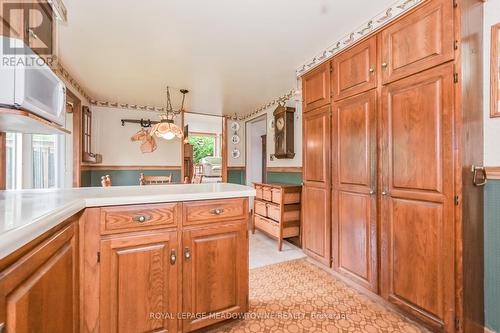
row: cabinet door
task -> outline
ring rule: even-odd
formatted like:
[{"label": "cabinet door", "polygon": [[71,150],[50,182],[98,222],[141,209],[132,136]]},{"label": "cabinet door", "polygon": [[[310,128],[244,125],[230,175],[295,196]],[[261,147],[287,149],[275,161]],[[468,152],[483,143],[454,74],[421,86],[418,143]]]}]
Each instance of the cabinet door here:
[{"label": "cabinet door", "polygon": [[330,199],[331,191],[329,187],[317,187],[308,185],[304,185],[303,190],[302,205],[303,237],[302,235],[303,249],[306,254],[327,266],[330,266],[331,258],[331,216]]},{"label": "cabinet door", "polygon": [[453,59],[454,53],[453,1],[447,0],[433,0],[416,11],[381,32],[382,58],[382,71],[383,83],[387,83],[443,63]]},{"label": "cabinet door", "polygon": [[176,332],[178,283],[177,274],[177,258],[173,261],[172,255],[177,256],[177,231],[168,232],[162,231],[153,233],[114,238],[101,241],[100,312],[100,326],[101,332],[132,332]]},{"label": "cabinet door", "polygon": [[326,106],[303,115],[303,137],[304,183],[316,186],[329,186],[330,182],[330,121],[330,106]]},{"label": "cabinet door", "polygon": [[328,62],[319,66],[303,76],[302,78],[303,90],[303,110],[306,112],[322,106],[330,104],[330,67]]},{"label": "cabinet door", "polygon": [[245,222],[236,224],[224,225],[183,230],[183,313],[193,315],[183,321],[183,331],[188,332],[202,328],[229,318],[231,314],[247,312],[248,306],[248,237]]},{"label": "cabinet door", "polygon": [[76,226],[72,224],[53,236],[9,267],[0,273],[0,328],[4,322],[6,332],[26,333],[35,332],[78,332],[78,274],[77,251],[75,238]]},{"label": "cabinet door", "polygon": [[40,55],[49,55],[53,53],[53,35],[54,21],[52,9],[48,2],[40,1],[34,1],[31,6],[29,13],[27,33],[27,43],[34,52]]},{"label": "cabinet door", "polygon": [[383,89],[383,127],[385,151],[383,165],[383,206],[381,226],[382,294],[391,302],[425,321],[437,329],[444,329],[448,332],[454,331],[454,247],[453,160],[453,64],[447,64],[390,84]]},{"label": "cabinet door", "polygon": [[333,99],[338,100],[367,91],[376,87],[377,83],[376,68],[377,63],[376,60],[377,48],[376,35],[343,53],[333,58],[332,63],[332,75],[331,73],[332,83]]},{"label": "cabinet door", "polygon": [[376,213],[376,108],[376,90],[342,100],[334,105],[332,126],[333,140],[333,159],[332,234],[333,265],[335,269],[369,289],[377,292],[377,236]]}]

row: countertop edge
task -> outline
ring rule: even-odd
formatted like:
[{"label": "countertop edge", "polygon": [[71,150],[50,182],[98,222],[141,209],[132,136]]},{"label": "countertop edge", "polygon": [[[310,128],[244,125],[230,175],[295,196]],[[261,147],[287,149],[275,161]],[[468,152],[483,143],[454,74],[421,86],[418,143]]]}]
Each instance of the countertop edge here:
[{"label": "countertop edge", "polygon": [[52,212],[45,214],[18,228],[10,230],[0,235],[0,259],[3,259],[58,225],[86,208],[109,206],[139,204],[177,202],[204,200],[214,200],[221,199],[251,197],[255,196],[255,190],[239,190],[237,191],[227,191],[219,192],[175,194],[147,195],[142,195],[102,198],[86,198],[76,199],[61,207],[55,208]]}]

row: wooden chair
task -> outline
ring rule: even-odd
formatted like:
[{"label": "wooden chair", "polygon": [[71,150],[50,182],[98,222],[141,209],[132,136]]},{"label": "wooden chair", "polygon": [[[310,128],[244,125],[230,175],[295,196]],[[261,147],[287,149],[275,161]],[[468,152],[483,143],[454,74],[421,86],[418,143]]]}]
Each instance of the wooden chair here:
[{"label": "wooden chair", "polygon": [[139,183],[141,185],[153,185],[168,184],[172,183],[172,173],[168,176],[146,176],[142,173],[140,174]]},{"label": "wooden chair", "polygon": [[198,184],[202,183],[203,176],[201,175],[197,175],[193,176],[191,183],[194,184]]}]

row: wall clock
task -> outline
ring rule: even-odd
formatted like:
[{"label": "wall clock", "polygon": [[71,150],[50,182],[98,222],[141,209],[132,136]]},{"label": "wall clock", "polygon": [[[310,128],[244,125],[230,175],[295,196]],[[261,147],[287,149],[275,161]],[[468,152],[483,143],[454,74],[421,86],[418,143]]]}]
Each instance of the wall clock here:
[{"label": "wall clock", "polygon": [[232,156],[235,160],[236,159],[240,157],[240,153],[239,149],[234,149],[232,152]]},{"label": "wall clock", "polygon": [[232,143],[234,144],[238,144],[240,141],[240,137],[237,135],[233,135],[231,141],[232,139]]},{"label": "wall clock", "polygon": [[230,127],[232,130],[233,131],[237,131],[241,128],[240,127],[239,123],[236,122],[232,122],[230,126]]},{"label": "wall clock", "polygon": [[279,105],[275,110],[273,114],[274,116],[274,130],[275,151],[274,156],[278,159],[290,159],[295,156],[294,149],[294,116],[295,108],[287,107],[283,105]]}]

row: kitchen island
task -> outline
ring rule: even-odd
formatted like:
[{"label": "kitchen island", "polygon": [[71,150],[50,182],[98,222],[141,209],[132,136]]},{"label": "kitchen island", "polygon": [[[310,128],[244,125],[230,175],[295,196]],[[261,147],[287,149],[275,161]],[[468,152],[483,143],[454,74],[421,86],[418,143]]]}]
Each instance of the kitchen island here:
[{"label": "kitchen island", "polygon": [[52,332],[187,332],[203,328],[247,311],[248,305],[248,198],[256,194],[251,187],[229,184],[193,184],[189,185],[138,186],[126,187],[9,191],[0,191],[0,327],[9,332],[33,331]]}]

